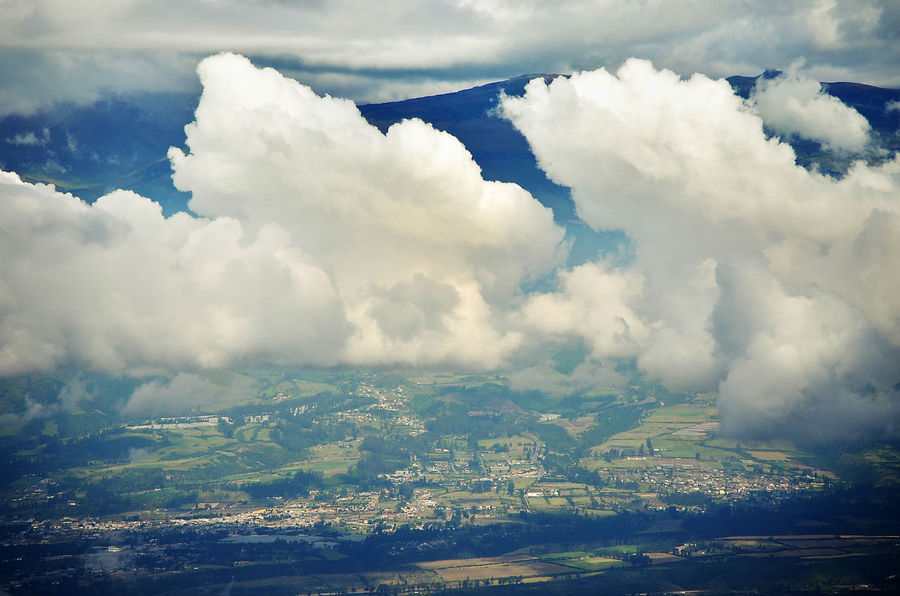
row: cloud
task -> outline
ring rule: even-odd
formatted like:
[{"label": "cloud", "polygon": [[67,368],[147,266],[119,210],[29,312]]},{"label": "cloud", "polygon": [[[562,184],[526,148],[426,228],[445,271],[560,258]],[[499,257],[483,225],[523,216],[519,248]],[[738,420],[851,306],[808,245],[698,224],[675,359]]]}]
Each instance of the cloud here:
[{"label": "cloud", "polygon": [[330,275],[356,331],[347,346],[346,357],[353,362],[420,362],[452,360],[491,367],[501,363],[517,339],[495,325],[492,309],[505,309],[520,293],[520,283],[549,271],[562,256],[558,248],[565,232],[553,223],[552,214],[517,185],[485,181],[467,149],[457,139],[418,120],[403,121],[383,133],[366,122],[352,102],[320,96],[273,70],[254,68],[246,58],[226,54],[204,60],[199,70],[204,87],[195,122],[187,127],[188,155],[174,148],[170,151],[176,187],[192,193],[191,209],[205,216],[238,218],[251,230],[277,220],[295,244]]},{"label": "cloud", "polygon": [[651,328],[632,310],[631,304],[642,294],[643,282],[642,276],[626,271],[614,270],[601,263],[590,263],[560,273],[559,292],[533,295],[524,306],[523,313],[526,323],[535,327],[539,335],[563,337],[574,335],[583,335],[595,358],[626,358],[636,356],[642,345],[646,343]]},{"label": "cloud", "polygon": [[[189,373],[180,373],[170,379],[161,381],[151,381],[136,388],[122,410],[123,414],[134,416],[174,415],[187,413],[210,406],[220,407],[244,400],[255,393],[250,381],[238,382],[225,386],[214,383],[198,375]],[[129,459],[136,459],[143,454],[129,452]]]},{"label": "cloud", "polygon": [[[547,82],[532,80],[523,98],[503,98],[503,111],[527,138],[541,166],[554,181],[571,187],[579,216],[595,229],[623,229],[636,247],[633,261],[617,269],[598,263],[562,273],[558,292],[531,297],[525,311],[542,331],[582,336],[596,358],[633,355],[641,368],[672,386],[696,390],[719,387],[724,424],[734,433],[788,428],[814,406],[818,422],[833,421],[851,404],[892,416],[858,416],[859,426],[896,433],[896,374],[900,341],[900,304],[896,276],[885,275],[900,253],[900,157],[874,168],[858,162],[841,181],[797,167],[791,147],[765,136],[761,119],[723,82],[696,75],[686,80],[641,60],[629,60],[614,75],[601,69]],[[577,275],[590,283],[570,284]]]},{"label": "cloud", "polygon": [[148,458],[152,454],[149,450],[145,448],[132,448],[134,447],[128,449],[127,456],[129,462],[134,462],[143,460]]},{"label": "cloud", "polygon": [[34,132],[30,131],[24,134],[16,134],[11,138],[7,138],[6,141],[8,144],[25,146],[37,146],[46,145],[50,139],[50,133],[48,128],[44,128],[40,137],[37,136]]},{"label": "cloud", "polygon": [[204,61],[199,69],[204,88],[194,122],[186,128],[189,153],[171,149],[175,183],[192,194],[191,208],[202,217],[181,213],[165,219],[158,204],[128,191],[116,191],[89,205],[46,186],[23,183],[13,173],[0,174],[0,195],[5,203],[0,218],[0,374],[9,375],[67,365],[122,372],[221,367],[247,361],[313,365],[450,362],[483,369],[501,365],[521,341],[520,333],[505,328],[505,312],[522,299],[520,284],[551,269],[560,259],[564,231],[553,223],[552,214],[517,185],[485,181],[468,151],[453,137],[417,120],[396,124],[385,135],[367,123],[352,102],[322,96],[270,69],[257,69],[241,56],[219,55]]},{"label": "cloud", "polygon": [[792,67],[787,73],[772,79],[760,79],[751,97],[757,111],[766,125],[779,134],[796,135],[820,142],[829,149],[858,152],[862,151],[870,140],[870,126],[867,120],[854,109],[843,104],[840,100],[825,93],[818,82],[801,75],[797,67]]},{"label": "cloud", "polygon": [[815,439],[824,436],[851,439],[874,428],[896,435],[900,414],[900,396],[894,387],[900,349],[886,344],[879,338],[863,315],[840,296],[830,291],[813,288],[802,295],[790,294],[768,268],[763,258],[753,257],[721,263],[718,273],[722,296],[712,317],[723,352],[733,359],[720,386],[722,397],[719,404],[725,432],[755,436],[777,436],[787,434]]},{"label": "cloud", "polygon": [[73,411],[77,409],[82,402],[89,401],[94,398],[94,393],[84,379],[77,376],[64,385],[60,391],[58,397],[60,406],[67,411]]},{"label": "cloud", "polygon": [[452,82],[459,88],[526,73],[558,72],[614,66],[635,54],[682,73],[704,72],[711,75],[757,74],[768,67],[786,65],[803,55],[810,61],[810,76],[822,80],[852,80],[887,86],[900,85],[896,65],[900,59],[900,10],[894,4],[873,0],[859,0],[851,4],[822,0],[786,4],[772,0],[753,2],[699,0],[675,3],[659,0],[631,3],[614,0],[506,1],[396,0],[367,7],[347,0],[297,3],[184,0],[109,2],[94,0],[74,4],[60,0],[35,0],[6,6],[0,21],[4,33],[0,55],[1,105],[12,111],[60,100],[89,101],[104,91],[189,88],[191,65],[204,55],[228,50],[270,60],[288,59],[299,64],[291,70],[318,90],[365,101],[380,101],[445,89],[441,83]]},{"label": "cloud", "polygon": [[[128,191],[116,191],[89,205],[46,186],[23,183],[15,174],[0,173],[0,374],[8,375],[68,365],[130,373],[191,371],[249,362],[326,365],[439,365],[481,370],[516,364],[516,387],[557,383],[544,348],[555,345],[583,345],[587,358],[573,369],[570,387],[616,382],[615,363],[629,362],[670,387],[695,391],[719,388],[723,427],[735,434],[861,432],[896,434],[900,317],[900,278],[890,275],[900,251],[900,156],[874,167],[856,162],[840,180],[798,168],[792,147],[766,135],[757,109],[735,95],[726,81],[696,75],[686,79],[643,60],[629,60],[613,74],[602,69],[529,84],[524,98],[502,98],[502,111],[525,136],[548,177],[571,188],[578,216],[595,230],[624,230],[634,255],[565,269],[564,234],[548,211],[517,185],[486,181],[466,148],[451,136],[415,119],[398,123],[383,134],[364,120],[353,102],[315,94],[310,88],[231,53],[208,57],[198,68],[204,89],[193,122],[186,127],[186,150],[170,149],[175,185],[192,193],[191,210],[165,219],[158,204]],[[134,392],[124,411],[143,414],[215,402],[230,394],[192,371],[165,382],[152,381]],[[554,290],[525,294],[522,287],[555,273]]]},{"label": "cloud", "polygon": [[164,219],[159,205],[128,191],[117,191],[89,205],[46,186],[23,183],[14,174],[0,173],[0,195],[5,205],[0,216],[0,252],[4,256],[0,269],[0,372],[6,375],[70,365],[121,372],[139,366],[209,367],[225,365],[255,354],[275,362],[303,361],[333,363],[349,330],[338,297],[325,272],[304,260],[282,229],[270,225],[248,239],[238,221],[227,218],[212,220],[195,218],[183,213]]},{"label": "cloud", "polygon": [[134,91],[169,91],[198,92],[194,71],[197,61],[197,56],[160,49],[152,52],[99,49],[94,50],[69,48],[58,49],[29,47],[25,44],[13,47],[0,44],[0,116],[11,114],[32,114],[63,102],[90,104],[110,94],[128,93]]},{"label": "cloud", "polygon": [[598,391],[603,392],[618,392],[628,380],[626,376],[616,371],[614,361],[609,364],[593,361],[588,361],[580,364],[570,371],[563,373],[546,364],[539,364],[512,371],[508,376],[511,388],[515,390],[538,390],[551,393],[582,394]]},{"label": "cloud", "polygon": [[22,413],[18,414],[11,412],[0,414],[0,424],[7,426],[12,426],[19,427],[37,419],[43,419],[52,417],[57,412],[57,408],[56,404],[46,405],[26,397],[24,401],[25,409]]}]

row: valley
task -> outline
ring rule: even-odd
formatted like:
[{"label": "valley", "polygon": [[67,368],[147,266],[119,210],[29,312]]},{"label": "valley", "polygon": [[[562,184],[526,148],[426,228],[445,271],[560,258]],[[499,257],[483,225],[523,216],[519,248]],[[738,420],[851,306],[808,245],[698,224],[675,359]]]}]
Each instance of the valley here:
[{"label": "valley", "polygon": [[[3,445],[10,458],[4,494],[3,547],[7,553],[35,550],[39,562],[4,558],[4,589],[50,593],[52,585],[111,590],[122,580],[156,593],[161,580],[185,587],[227,577],[238,586],[264,585],[275,594],[297,589],[324,594],[339,589],[417,591],[414,586],[523,589],[535,581],[561,585],[650,566],[697,565],[713,556],[752,562],[762,558],[806,564],[856,557],[882,557],[900,542],[884,525],[851,516],[839,519],[819,502],[844,501],[853,485],[822,464],[827,460],[786,441],[744,442],[719,437],[715,395],[672,394],[657,386],[636,382],[623,392],[598,392],[574,400],[562,393],[512,390],[506,377],[394,371],[314,371],[303,373],[242,372],[260,387],[236,406],[202,408],[180,416],[149,417],[125,416],[114,398],[79,404],[81,414],[32,422],[19,433],[7,425]],[[738,522],[729,537],[721,520],[704,530],[705,519],[754,511],[753,522]],[[800,509],[806,513],[772,520],[771,535],[761,536],[760,516]],[[884,476],[878,490],[895,490],[890,476]],[[89,405],[108,409],[103,424]],[[80,418],[81,432],[67,432]]]}]

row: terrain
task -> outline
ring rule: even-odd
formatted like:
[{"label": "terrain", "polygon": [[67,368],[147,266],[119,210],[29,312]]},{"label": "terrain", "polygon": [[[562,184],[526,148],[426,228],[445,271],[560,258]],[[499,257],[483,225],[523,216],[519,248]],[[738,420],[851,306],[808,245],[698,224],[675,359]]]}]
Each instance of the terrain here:
[{"label": "terrain", "polygon": [[[552,354],[555,381],[542,390],[523,389],[514,370],[472,375],[458,370],[243,368],[169,375],[149,369],[122,376],[74,369],[0,379],[0,590],[13,594],[130,593],[141,594],[329,594],[355,592],[403,593],[634,593],[638,592],[779,593],[898,591],[897,564],[900,545],[900,449],[866,435],[832,444],[732,437],[720,433],[717,394],[671,392],[623,361],[616,371],[625,382],[575,391],[563,380],[585,359],[587,348],[575,342]],[[50,183],[89,202],[120,186],[159,200],[166,216],[188,209],[190,196],[173,188],[166,150],[181,145],[198,99],[185,94],[118,96],[87,106],[62,105],[38,114],[0,119],[0,168],[17,171],[28,181]],[[551,210],[569,240],[568,267],[605,253],[628,254],[629,239],[620,231],[592,231],[576,217],[569,190],[546,179],[523,136],[495,112],[499,94],[521,95],[530,75],[455,93],[360,107],[362,114],[382,131],[404,118],[420,118],[462,140],[488,179],[517,182]],[[900,100],[900,90],[830,82],[823,87],[870,121],[873,141],[861,158],[878,164],[900,149],[900,110],[887,108]],[[852,165],[851,155],[794,135],[788,138],[800,165],[839,179]],[[728,82],[745,99],[764,75],[732,78]]]},{"label": "terrain", "polygon": [[[514,390],[506,376],[413,371],[247,371],[209,375],[208,382],[251,388],[227,406],[209,404],[175,416],[135,413],[121,382],[103,375],[22,379],[2,383],[6,412],[25,396],[52,395],[76,381],[86,396],[56,411],[27,421],[4,418],[0,443],[4,454],[2,587],[11,593],[113,592],[124,588],[141,593],[203,591],[217,585],[234,593],[331,593],[336,591],[527,590],[533,582],[549,582],[563,593],[582,581],[593,590],[730,589],[740,587],[785,591],[871,585],[890,586],[900,535],[900,520],[895,513],[900,458],[894,446],[859,443],[841,455],[784,441],[740,442],[718,436],[715,395],[674,394],[636,377],[626,391],[600,388],[586,395]],[[754,576],[759,567],[783,566],[787,578],[775,583]],[[739,575],[710,574],[710,566],[725,563]]]}]

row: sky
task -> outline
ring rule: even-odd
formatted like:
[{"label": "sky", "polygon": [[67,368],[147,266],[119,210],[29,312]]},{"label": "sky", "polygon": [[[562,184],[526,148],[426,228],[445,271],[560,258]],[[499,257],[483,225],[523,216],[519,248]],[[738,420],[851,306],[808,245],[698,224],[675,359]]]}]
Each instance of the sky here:
[{"label": "sky", "polygon": [[[431,2],[363,4],[335,2],[135,2],[1,2],[0,12],[0,105],[6,113],[27,113],[61,102],[90,102],[113,92],[193,90],[201,97],[183,147],[168,150],[175,186],[191,193],[190,211],[167,217],[153,200],[123,188],[88,204],[48,186],[23,183],[14,172],[0,172],[0,375],[11,376],[72,366],[129,375],[165,374],[134,393],[126,412],[154,411],[188,393],[212,398],[197,372],[256,363],[292,366],[420,366],[507,371],[516,388],[564,386],[574,390],[625,383],[623,363],[676,391],[719,391],[724,432],[754,436],[844,437],[863,432],[896,438],[900,406],[900,158],[879,152],[866,118],[820,90],[818,80],[847,80],[900,87],[900,9],[889,2]],[[486,180],[465,145],[418,119],[396,124],[384,134],[364,121],[355,104],[464,88],[481,82],[534,72],[575,73],[568,78],[532,80],[522,97],[503,97],[496,112],[522,132],[548,178],[571,189],[579,220],[594,230],[624,230],[633,253],[602,256],[569,268],[567,236],[550,211],[518,185]],[[801,168],[786,137],[811,138],[838,155],[879,155],[877,163],[858,162],[840,179]],[[785,70],[743,101],[720,76],[759,73],[769,66]],[[565,378],[553,369],[549,354],[571,344],[585,346],[586,360]],[[38,133],[6,142],[41,143]]]},{"label": "sky", "polygon": [[536,0],[389,0],[372,4],[347,0],[80,0],[1,0],[0,13],[0,109],[23,111],[60,100],[89,101],[108,91],[151,90],[197,90],[194,68],[202,57],[223,51],[240,53],[303,81],[317,91],[364,102],[385,101],[455,90],[527,73],[566,73],[603,67],[614,68],[630,57],[644,58],[686,76],[698,72],[715,77],[758,74],[768,67],[782,68],[804,58],[811,78],[824,81],[847,80],[885,86],[900,86],[900,4],[889,1],[867,0],[726,1],[720,0],[562,0],[551,2]]}]

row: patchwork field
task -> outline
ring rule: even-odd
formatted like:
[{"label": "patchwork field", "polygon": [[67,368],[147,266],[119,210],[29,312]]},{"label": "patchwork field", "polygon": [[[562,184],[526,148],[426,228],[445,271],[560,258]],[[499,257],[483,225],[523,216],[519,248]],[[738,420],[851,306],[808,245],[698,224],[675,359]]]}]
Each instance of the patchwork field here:
[{"label": "patchwork field", "polygon": [[436,572],[445,580],[456,581],[467,579],[496,579],[513,577],[532,578],[582,572],[592,572],[623,565],[622,561],[605,557],[591,555],[587,553],[557,553],[541,557],[525,554],[486,558],[455,559],[420,563],[419,567]]}]

